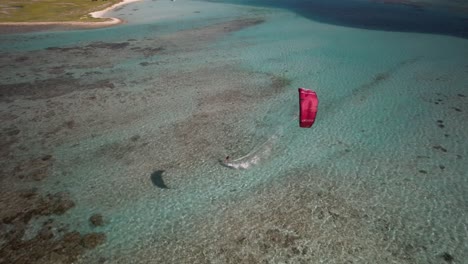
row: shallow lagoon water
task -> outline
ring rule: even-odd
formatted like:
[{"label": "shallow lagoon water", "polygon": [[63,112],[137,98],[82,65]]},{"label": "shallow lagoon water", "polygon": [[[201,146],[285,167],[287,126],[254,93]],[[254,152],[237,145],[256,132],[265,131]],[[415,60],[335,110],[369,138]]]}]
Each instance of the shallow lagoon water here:
[{"label": "shallow lagoon water", "polygon": [[[176,2],[144,1],[126,6],[108,15],[125,17],[130,23],[114,28],[84,31],[50,32],[1,36],[1,108],[3,140],[1,189],[18,190],[35,187],[42,193],[68,192],[77,205],[63,214],[52,219],[82,233],[104,232],[107,240],[101,245],[78,256],[77,263],[249,263],[415,263],[441,263],[468,260],[467,181],[468,44],[466,39],[439,35],[369,30],[320,23],[284,9],[180,0]],[[297,87],[308,87],[317,91],[320,101],[317,123],[310,129],[299,129],[297,118]],[[20,178],[15,167],[46,154],[52,155],[46,177],[40,180]],[[250,167],[240,170],[231,169],[218,164],[226,155],[245,160]],[[101,227],[91,227],[88,220],[93,213],[102,214],[106,224]],[[153,185],[152,174],[161,170],[166,190]]]}]

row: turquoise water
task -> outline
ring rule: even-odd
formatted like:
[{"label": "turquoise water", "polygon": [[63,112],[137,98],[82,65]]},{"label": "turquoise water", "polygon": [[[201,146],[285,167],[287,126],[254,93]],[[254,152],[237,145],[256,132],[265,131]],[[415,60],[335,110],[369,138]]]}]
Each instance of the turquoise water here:
[{"label": "turquoise water", "polygon": [[[321,23],[288,9],[180,0],[172,1],[144,1],[128,5],[108,14],[126,19],[129,23],[113,28],[81,31],[45,32],[0,36],[1,115],[4,129],[20,129],[16,143],[9,145],[9,158],[2,161],[4,167],[14,167],[18,161],[47,154],[54,156],[48,177],[39,182],[26,182],[4,177],[1,188],[18,189],[34,186],[45,192],[68,191],[76,203],[75,207],[56,219],[81,232],[102,231],[107,235],[107,242],[82,256],[77,263],[95,263],[102,256],[110,263],[450,263],[464,263],[468,258],[467,176],[468,134],[468,40],[451,36],[372,30]],[[315,89],[320,100],[317,122],[311,129],[299,129],[297,119],[297,86]],[[101,213],[107,223],[102,227],[91,228],[87,219],[94,213]],[[151,181],[151,173],[163,169],[162,176],[168,189],[157,188]],[[218,162],[227,155],[244,166],[237,170],[224,167]]]}]

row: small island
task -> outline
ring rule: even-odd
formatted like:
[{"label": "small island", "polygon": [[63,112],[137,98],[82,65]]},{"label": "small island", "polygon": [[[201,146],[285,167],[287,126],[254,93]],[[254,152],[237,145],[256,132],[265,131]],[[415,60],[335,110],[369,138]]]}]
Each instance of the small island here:
[{"label": "small island", "polygon": [[139,0],[42,0],[30,1],[4,0],[0,5],[0,27],[12,27],[16,28],[21,27],[36,28],[60,27],[61,26],[75,28],[90,28],[110,26],[122,23],[123,21],[117,18],[103,17],[104,13],[109,10],[128,3],[137,1]]}]

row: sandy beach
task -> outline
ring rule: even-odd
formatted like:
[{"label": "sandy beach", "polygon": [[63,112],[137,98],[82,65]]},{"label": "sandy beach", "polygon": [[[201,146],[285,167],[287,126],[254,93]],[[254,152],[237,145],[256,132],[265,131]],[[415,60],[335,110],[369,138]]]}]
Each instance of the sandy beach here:
[{"label": "sandy beach", "polygon": [[[141,1],[142,0],[123,0],[123,1],[109,7],[103,10],[90,13],[91,16],[95,18],[107,18],[104,14],[111,10],[130,3]],[[112,19],[116,19],[117,18],[110,18]],[[120,21],[121,20],[117,19],[118,20]]]}]

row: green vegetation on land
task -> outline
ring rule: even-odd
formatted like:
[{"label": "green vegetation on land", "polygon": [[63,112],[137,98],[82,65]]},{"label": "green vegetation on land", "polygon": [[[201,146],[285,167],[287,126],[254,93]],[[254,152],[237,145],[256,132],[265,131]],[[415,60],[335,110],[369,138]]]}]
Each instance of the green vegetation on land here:
[{"label": "green vegetation on land", "polygon": [[106,19],[99,19],[93,18],[88,14],[91,12],[102,10],[116,3],[121,2],[121,0],[38,0],[0,0],[0,22],[41,22],[68,21],[91,22],[102,21]]}]

